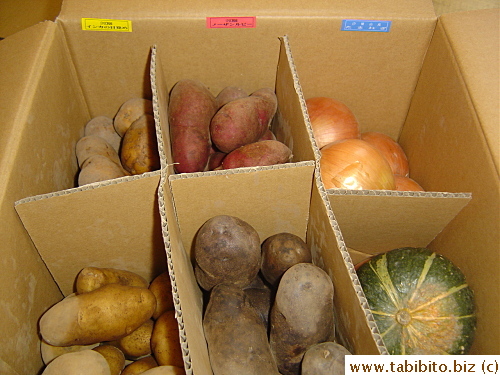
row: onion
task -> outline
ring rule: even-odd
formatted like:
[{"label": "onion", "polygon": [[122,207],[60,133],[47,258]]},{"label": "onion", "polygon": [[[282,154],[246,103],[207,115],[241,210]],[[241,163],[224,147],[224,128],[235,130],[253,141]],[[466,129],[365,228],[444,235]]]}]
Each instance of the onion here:
[{"label": "onion", "polygon": [[306,100],[307,109],[311,123],[313,134],[317,144],[320,149],[326,145],[333,142],[345,139],[356,138],[360,138],[359,124],[352,111],[343,103],[335,99],[327,97],[314,97]]},{"label": "onion", "polygon": [[425,191],[417,182],[409,177],[401,176],[395,176],[395,190],[400,191]]},{"label": "onion", "polygon": [[395,186],[394,176],[389,164],[379,151],[367,142],[360,139],[347,139],[326,145],[321,150],[320,167],[322,179],[326,189],[335,188],[339,188],[361,190],[394,190]]},{"label": "onion", "polygon": [[409,166],[407,157],[404,151],[400,145],[390,137],[388,135],[378,132],[365,132],[361,134],[361,139],[369,143],[380,151],[388,161],[390,165],[394,175],[405,176],[406,178],[409,174]]}]

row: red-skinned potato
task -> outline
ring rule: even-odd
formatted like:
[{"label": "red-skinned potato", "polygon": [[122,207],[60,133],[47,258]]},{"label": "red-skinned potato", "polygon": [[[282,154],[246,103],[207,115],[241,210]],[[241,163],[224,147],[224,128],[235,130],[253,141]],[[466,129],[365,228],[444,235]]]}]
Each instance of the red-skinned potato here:
[{"label": "red-skinned potato", "polygon": [[195,80],[184,79],[177,82],[171,90],[168,108],[168,115],[172,148],[172,155],[174,163],[174,168],[177,173],[181,173],[200,172],[205,170],[211,150],[210,129],[210,122],[217,109],[216,99],[206,86],[200,82]]},{"label": "red-skinned potato", "polygon": [[277,106],[277,100],[272,102],[269,98],[270,94],[266,91],[263,95],[254,95],[230,101],[218,110],[211,120],[210,127],[210,133],[212,141],[220,151],[228,153],[244,145],[258,141],[264,134],[269,127],[270,123],[276,112]]},{"label": "red-skinned potato", "polygon": [[233,86],[228,86],[224,88],[223,88],[216,97],[217,107],[220,108],[224,105],[233,100],[235,100],[240,98],[247,97],[248,95],[245,90],[239,87]]},{"label": "red-skinned potato", "polygon": [[290,162],[292,154],[291,150],[282,142],[275,140],[265,140],[248,144],[237,149],[229,153],[222,161],[222,169],[232,169],[242,167],[266,166]]}]

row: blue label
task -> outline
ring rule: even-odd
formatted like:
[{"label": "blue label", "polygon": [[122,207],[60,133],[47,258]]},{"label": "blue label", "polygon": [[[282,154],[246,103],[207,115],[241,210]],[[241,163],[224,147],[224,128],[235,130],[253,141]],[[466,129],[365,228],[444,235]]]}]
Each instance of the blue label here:
[{"label": "blue label", "polygon": [[368,20],[357,20],[349,19],[347,20],[343,20],[341,30],[344,31],[355,31],[376,32],[389,32],[391,27],[392,21]]}]

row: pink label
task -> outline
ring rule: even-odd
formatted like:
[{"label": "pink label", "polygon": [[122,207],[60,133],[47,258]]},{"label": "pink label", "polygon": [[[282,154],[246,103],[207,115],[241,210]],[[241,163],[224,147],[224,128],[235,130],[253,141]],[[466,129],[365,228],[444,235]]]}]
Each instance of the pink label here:
[{"label": "pink label", "polygon": [[207,28],[256,28],[256,17],[206,17],[207,24]]}]

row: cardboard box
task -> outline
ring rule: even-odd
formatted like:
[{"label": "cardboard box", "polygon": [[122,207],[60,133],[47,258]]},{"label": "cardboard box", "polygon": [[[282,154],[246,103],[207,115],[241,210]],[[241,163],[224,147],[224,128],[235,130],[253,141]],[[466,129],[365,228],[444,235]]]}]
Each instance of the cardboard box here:
[{"label": "cardboard box", "polygon": [[[280,36],[289,35],[295,65],[305,98],[328,92],[349,104],[364,122],[373,122],[373,127],[397,137],[411,109],[400,139],[404,144],[415,136],[410,130],[419,128],[419,107],[425,108],[425,82],[433,82],[423,74],[414,101],[413,95],[436,21],[430,0],[407,3],[396,1],[341,1],[332,6],[320,1],[305,3],[291,0],[287,4],[247,3],[244,10],[228,1],[198,4],[187,2],[169,4],[156,0],[147,8],[137,1],[66,1],[56,22],[43,22],[0,41],[2,117],[7,125],[0,129],[0,154],[2,242],[0,246],[4,266],[0,310],[3,333],[0,354],[0,372],[15,375],[38,372],[42,366],[38,345],[37,322],[42,313],[70,290],[73,262],[95,261],[134,269],[146,276],[166,267],[184,269],[186,273],[172,272],[173,278],[190,282],[177,284],[177,311],[188,370],[195,374],[209,373],[205,347],[199,331],[200,293],[189,294],[196,287],[189,275],[187,218],[174,209],[172,191],[180,200],[183,186],[195,185],[200,179],[216,186],[223,181],[219,173],[190,178],[171,175],[167,169],[140,177],[127,178],[82,189],[72,189],[77,168],[73,150],[87,119],[100,114],[112,116],[120,104],[132,96],[150,96],[150,46],[157,45],[167,88],[185,76],[201,80],[214,90],[235,82],[248,89],[275,84],[280,58]],[[262,237],[268,220],[274,220],[274,229],[284,228],[307,237],[320,264],[339,270],[331,277],[347,291],[338,295],[336,304],[346,308],[340,310],[341,329],[358,353],[384,352],[379,336],[373,335],[359,286],[354,282],[347,241],[322,188],[311,181],[312,196],[306,217],[294,213],[296,220],[288,223],[281,220],[292,212],[295,194],[280,196],[268,186],[258,203],[274,216],[263,221],[264,209],[252,210],[233,194],[227,194],[220,203],[231,204],[250,221],[257,216]],[[461,242],[464,249],[450,257],[462,263],[480,299],[483,333],[475,342],[476,353],[499,353],[493,333],[498,324],[495,312],[498,294],[486,281],[492,278],[470,260],[465,243],[485,242],[483,234],[495,233],[494,204],[499,196],[467,181],[473,170],[440,185],[437,171],[426,178],[435,191],[473,192],[473,200],[447,225],[431,244],[443,253],[443,244]],[[343,20],[392,20],[390,33],[341,32]],[[132,30],[128,32],[82,30],[82,18],[131,20]],[[251,14],[255,27],[207,28],[207,17],[239,18]],[[491,158],[486,141],[478,134],[488,125],[475,116],[476,105],[467,107],[483,153],[478,158]],[[491,273],[498,248],[493,246],[494,237],[479,251]],[[215,207],[206,209],[207,199],[200,193],[192,196],[208,216]],[[309,173],[310,153],[307,149],[304,164],[285,168]],[[266,168],[260,173],[233,173],[240,180],[276,172]],[[446,42],[449,25],[444,22],[436,35]],[[498,188],[498,172],[487,168],[489,181]],[[101,220],[122,232],[96,230]],[[443,59],[453,61],[456,48],[447,47]],[[443,72],[461,77],[463,65]],[[121,219],[136,211],[142,220],[128,218],[121,227]],[[461,85],[462,95],[482,99],[467,92],[469,86]],[[107,238],[104,248],[96,249],[93,244]],[[488,224],[474,220],[487,212]],[[48,269],[56,267],[62,276],[54,277]],[[468,144],[468,136],[457,139],[458,144]],[[25,229],[14,207],[18,210],[29,229]],[[428,70],[433,71],[433,61],[426,64]],[[296,114],[296,104],[287,110]],[[103,220],[94,214],[101,211]],[[434,116],[444,109],[436,108]],[[440,148],[433,145],[431,153]]]}]

